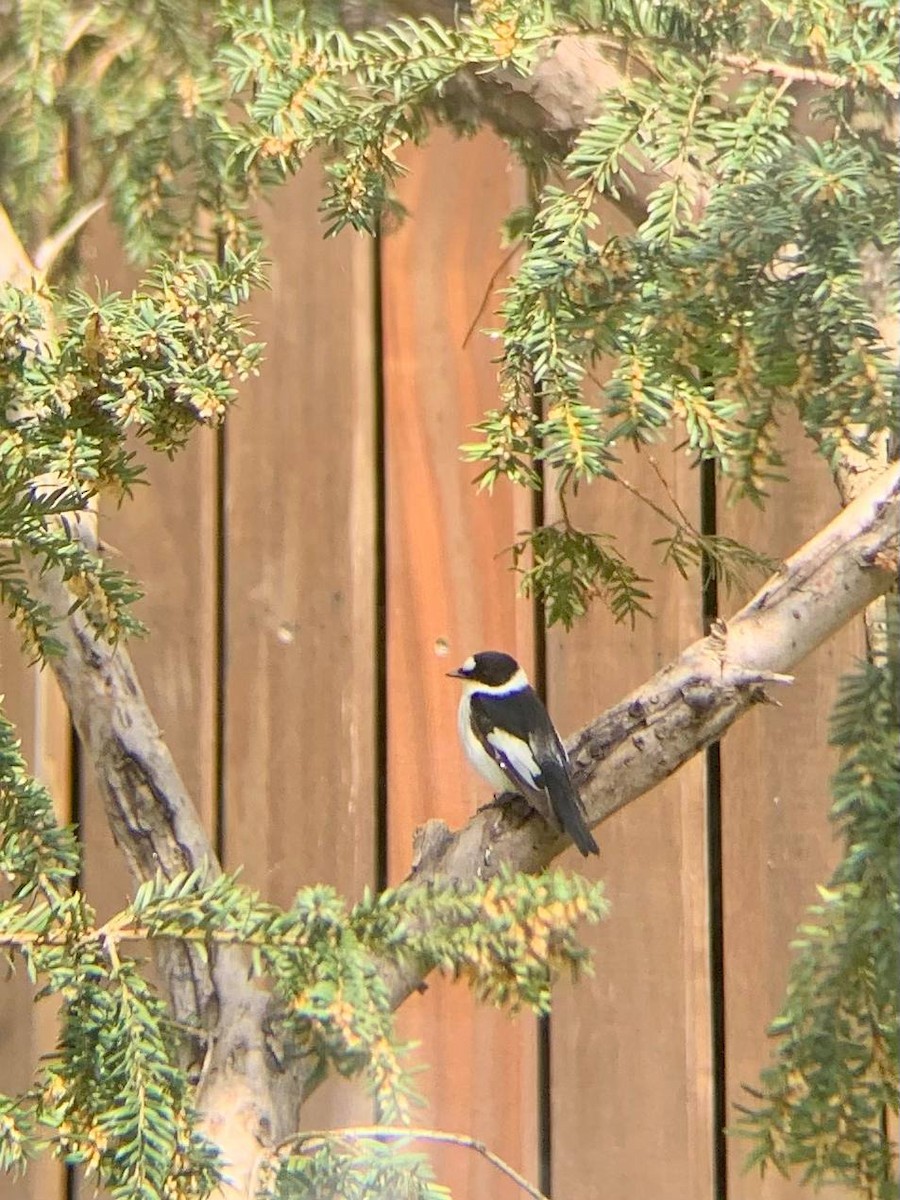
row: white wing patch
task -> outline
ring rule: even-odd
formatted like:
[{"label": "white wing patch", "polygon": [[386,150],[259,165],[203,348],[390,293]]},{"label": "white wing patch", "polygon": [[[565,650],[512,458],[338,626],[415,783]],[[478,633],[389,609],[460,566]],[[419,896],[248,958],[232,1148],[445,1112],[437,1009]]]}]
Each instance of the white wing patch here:
[{"label": "white wing patch", "polygon": [[495,728],[488,734],[486,739],[494,751],[506,761],[512,770],[526,783],[536,790],[543,790],[540,781],[541,771],[528,744],[507,731]]}]

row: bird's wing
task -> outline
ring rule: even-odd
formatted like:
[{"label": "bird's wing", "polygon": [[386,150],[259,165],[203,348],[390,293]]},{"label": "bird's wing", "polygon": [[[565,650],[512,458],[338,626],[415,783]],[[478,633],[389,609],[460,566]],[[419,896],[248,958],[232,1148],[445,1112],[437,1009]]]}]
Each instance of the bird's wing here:
[{"label": "bird's wing", "polygon": [[530,687],[498,699],[482,693],[473,693],[470,700],[470,718],[473,730],[485,750],[499,766],[514,788],[522,793],[550,824],[565,830],[575,842],[582,854],[597,853],[597,845],[585,823],[580,797],[570,778],[568,756],[540,698]]},{"label": "bird's wing", "polygon": [[538,757],[541,742],[555,735],[544,706],[531,688],[499,698],[476,692],[471,696],[470,707],[472,728],[485,750],[498,764],[508,777],[512,786],[528,797],[543,796],[544,787]]}]

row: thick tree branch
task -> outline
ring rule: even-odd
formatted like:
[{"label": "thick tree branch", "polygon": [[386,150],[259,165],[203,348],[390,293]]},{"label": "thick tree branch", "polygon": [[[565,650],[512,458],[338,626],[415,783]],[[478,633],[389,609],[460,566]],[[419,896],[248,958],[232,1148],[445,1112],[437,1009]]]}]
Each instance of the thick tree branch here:
[{"label": "thick tree branch", "polygon": [[[72,596],[57,570],[43,570],[33,561],[28,564],[31,590],[56,618],[55,634],[66,652],[51,662],[77,729],[95,771],[112,831],[136,885],[160,872],[166,878],[200,868],[211,877],[221,873],[213,848],[145,699],[127,650],[98,639],[83,609],[71,610]],[[270,995],[251,975],[247,953],[240,947],[209,948],[205,956],[187,943],[162,939],[154,946],[173,1014],[182,1025],[197,1028],[196,1054],[202,1053],[203,1065],[198,1100],[205,1131],[219,1147],[227,1164],[234,1164],[233,1190],[221,1194],[246,1196],[248,1173],[262,1150],[296,1130],[300,1064],[284,1064],[271,1051],[266,1017]]]},{"label": "thick tree branch", "polygon": [[[109,824],[136,884],[160,874],[169,879],[184,872],[203,868],[211,877],[220,873],[214,850],[151,713],[127,650],[98,638],[83,608],[70,612],[72,595],[58,571],[43,570],[33,559],[28,564],[30,588],[56,617],[55,634],[66,652],[51,663],[103,794]],[[203,961],[182,961],[165,962],[166,982],[176,1018],[196,1025],[209,1005],[213,985]]]},{"label": "thick tree branch", "polygon": [[[765,696],[766,684],[785,682],[785,674],[896,582],[898,525],[900,521],[900,464],[895,464],[814,538],[795,553],[745,607],[685,651],[680,658],[574,736],[568,746],[592,827],[657,785],[704,748],[721,737],[734,721]],[[464,884],[496,874],[502,868],[534,872],[548,865],[566,843],[538,817],[513,807],[479,812],[462,830],[452,834],[442,821],[430,821],[421,832],[413,878],[422,883],[440,877]],[[395,1007],[420,986],[424,975],[413,965],[389,972]]]},{"label": "thick tree branch", "polygon": [[[96,637],[83,608],[71,611],[72,594],[56,570],[43,570],[33,561],[28,565],[31,588],[56,618],[55,634],[66,652],[51,662],[77,729],[95,771],[112,831],[136,885],[160,873],[167,878],[200,868],[212,877],[221,873],[213,848],[145,699],[127,650]],[[272,1051],[266,1019],[270,998],[263,986],[251,977],[247,953],[241,947],[208,947],[205,955],[187,943],[162,939],[154,946],[173,1014],[182,1025],[197,1028],[196,1052],[204,1057],[197,1103],[204,1128],[232,1168],[233,1189],[224,1188],[222,1196],[246,1196],[249,1174],[261,1151],[296,1130],[301,1064],[285,1064]]]},{"label": "thick tree branch", "polygon": [[[204,870],[211,878],[221,872],[211,843],[145,699],[127,649],[98,638],[84,607],[73,609],[73,596],[60,573],[31,560],[24,561],[32,592],[55,618],[55,636],[66,652],[51,662],[76,728],[91,757],[112,831],[136,885],[160,873],[168,879],[183,871]],[[195,947],[162,939],[155,950],[174,1017],[184,1026],[197,1028],[195,1052],[204,1056],[197,1102],[205,1131],[221,1150],[229,1175],[220,1195],[246,1197],[250,1173],[261,1152],[297,1129],[297,1098],[301,1093],[300,1064],[285,1064],[272,1053],[266,1019],[269,994],[250,975],[248,954],[240,947],[220,947],[203,956]],[[35,288],[41,276],[0,205],[0,278],[22,288]],[[88,512],[65,518],[69,534],[96,548],[95,514]],[[48,327],[52,329],[52,312],[46,304]]]}]

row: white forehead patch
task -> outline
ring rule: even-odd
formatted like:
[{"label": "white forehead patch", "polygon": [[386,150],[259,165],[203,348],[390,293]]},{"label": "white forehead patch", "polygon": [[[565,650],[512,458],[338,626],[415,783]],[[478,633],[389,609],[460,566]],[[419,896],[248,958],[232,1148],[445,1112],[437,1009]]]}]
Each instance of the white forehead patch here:
[{"label": "white forehead patch", "polygon": [[463,664],[461,670],[466,673],[474,672],[476,665],[474,656],[470,656]]}]

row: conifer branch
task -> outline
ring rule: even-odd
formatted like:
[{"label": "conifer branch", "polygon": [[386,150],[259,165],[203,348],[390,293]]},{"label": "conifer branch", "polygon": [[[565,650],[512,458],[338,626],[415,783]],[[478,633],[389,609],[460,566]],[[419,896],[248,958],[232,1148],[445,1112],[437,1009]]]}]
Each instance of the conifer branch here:
[{"label": "conifer branch", "polygon": [[95,215],[103,208],[106,202],[104,198],[97,198],[83,206],[54,233],[45,239],[37,249],[34,256],[34,266],[45,276],[58,256],[89,221]]},{"label": "conifer branch", "polygon": [[[845,76],[835,72],[767,59],[762,59],[743,54],[725,54],[720,57],[723,63],[737,68],[743,73],[767,74],[789,82],[802,82],[816,84],[831,89],[852,87],[852,80]],[[882,85],[889,96],[895,99],[900,98],[900,85],[886,80]]]},{"label": "conifer branch", "polygon": [[[92,761],[112,830],[136,886],[160,873],[168,879],[195,870],[212,880],[222,873],[214,849],[146,701],[126,646],[105,639],[89,617],[89,605],[77,604],[59,569],[24,554],[22,564],[33,596],[53,628],[58,651],[51,662],[74,723]],[[246,1174],[263,1145],[295,1128],[300,1083],[297,1064],[285,1066],[270,1053],[266,1017],[270,996],[251,979],[245,947],[221,946],[212,955],[200,948],[164,939],[155,946],[174,1021],[206,1037],[205,1055],[197,1102],[202,1128],[236,1172],[221,1194],[245,1194]],[[0,205],[0,280],[26,290],[34,288],[41,274],[23,246],[5,210]],[[75,511],[62,519],[72,544],[81,550],[95,548],[85,513]],[[54,314],[46,296],[34,292],[52,331]]]}]

